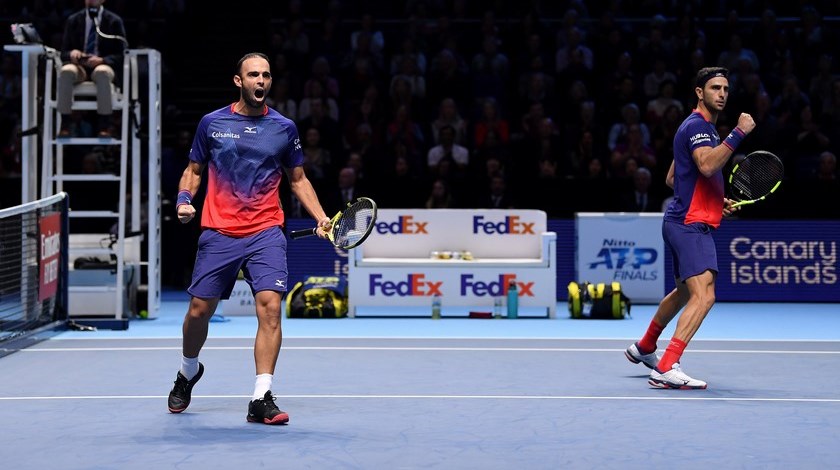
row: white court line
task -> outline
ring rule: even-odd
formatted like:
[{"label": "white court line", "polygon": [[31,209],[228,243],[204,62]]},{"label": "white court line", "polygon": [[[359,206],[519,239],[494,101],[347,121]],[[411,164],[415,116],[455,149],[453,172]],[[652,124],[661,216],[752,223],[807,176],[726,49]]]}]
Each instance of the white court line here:
[{"label": "white court line", "polygon": [[[334,394],[314,395],[275,395],[276,398],[285,399],[392,399],[449,400],[540,400],[597,401],[686,401],[723,402],[727,401],[742,402],[816,403],[840,403],[840,398],[773,398],[751,397],[700,397],[678,396],[578,396],[524,395],[364,395]],[[0,401],[38,401],[61,400],[122,400],[163,399],[167,397],[163,395],[105,395],[101,396],[40,396],[0,397]],[[193,395],[193,398],[210,399],[230,399],[251,398],[251,395]]]},{"label": "white court line", "polygon": [[[361,346],[357,347],[349,346],[291,346],[282,348],[282,350],[347,351],[415,351],[490,352],[496,351],[503,352],[621,352],[625,349],[605,348],[525,348],[503,347],[375,347]],[[36,348],[32,347],[19,350],[19,352],[66,352],[119,351],[154,351],[181,350],[181,346],[161,346],[157,347],[94,347],[72,348]],[[780,350],[736,350],[714,349],[692,349],[691,353],[736,354],[801,354],[834,355],[840,354],[840,350],[836,351]],[[205,346],[201,350],[252,350],[254,346]]]},{"label": "white court line", "polygon": [[[637,341],[638,337],[629,338],[603,337],[515,337],[508,336],[502,337],[489,336],[485,337],[479,336],[463,337],[455,336],[331,336],[284,336],[284,339],[293,340],[446,340],[464,340],[481,341],[485,340],[502,341]],[[714,342],[762,342],[785,343],[840,343],[840,339],[780,339],[776,338],[760,339],[712,338],[694,338],[691,343]],[[142,341],[155,340],[181,340],[182,336],[134,336],[130,337],[116,336],[92,337],[88,338],[82,337],[64,337],[60,335],[49,339],[49,341],[89,341],[138,340]],[[255,336],[217,336],[208,338],[212,340],[253,340]]]}]

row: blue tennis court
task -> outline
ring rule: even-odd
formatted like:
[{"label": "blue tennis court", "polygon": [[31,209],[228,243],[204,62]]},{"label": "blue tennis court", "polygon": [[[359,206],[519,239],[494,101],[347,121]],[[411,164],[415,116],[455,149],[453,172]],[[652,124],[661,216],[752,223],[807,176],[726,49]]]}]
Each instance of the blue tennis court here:
[{"label": "blue tennis court", "polygon": [[517,320],[360,318],[335,320],[284,319],[285,338],[274,386],[279,406],[290,414],[290,425],[277,427],[246,423],[245,416],[253,382],[252,342],[257,321],[251,317],[226,317],[230,321],[211,323],[210,338],[200,358],[207,368],[187,411],[175,416],[166,410],[166,398],[180,360],[180,323],[187,301],[178,297],[166,301],[157,320],[133,320],[128,331],[70,331],[0,359],[0,418],[6,425],[2,443],[4,468],[245,468],[252,467],[381,469],[386,468],[620,468],[678,466],[693,468],[833,468],[838,460],[840,405],[840,317],[837,304],[717,304],[683,359],[686,371],[709,382],[707,391],[673,391],[653,389],[647,385],[647,368],[627,362],[622,350],[643,331],[655,307],[636,306],[629,320]]}]

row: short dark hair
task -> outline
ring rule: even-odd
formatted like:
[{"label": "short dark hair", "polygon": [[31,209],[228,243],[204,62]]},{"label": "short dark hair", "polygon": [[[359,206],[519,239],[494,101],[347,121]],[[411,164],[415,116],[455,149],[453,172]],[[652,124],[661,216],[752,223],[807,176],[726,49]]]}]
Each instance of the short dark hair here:
[{"label": "short dark hair", "polygon": [[238,61],[235,72],[235,75],[241,75],[241,68],[243,63],[247,60],[251,58],[261,58],[265,60],[270,63],[268,56],[262,53],[258,52],[252,52],[246,54]]},{"label": "short dark hair", "polygon": [[696,86],[702,89],[705,85],[707,81],[711,79],[711,78],[720,77],[728,78],[729,70],[723,67],[705,67],[700,69],[697,73],[696,78]]}]

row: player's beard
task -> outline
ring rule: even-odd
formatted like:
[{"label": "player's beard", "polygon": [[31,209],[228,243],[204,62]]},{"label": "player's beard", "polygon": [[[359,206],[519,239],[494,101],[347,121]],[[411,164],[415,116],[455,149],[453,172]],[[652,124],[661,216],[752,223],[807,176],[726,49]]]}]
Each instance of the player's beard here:
[{"label": "player's beard", "polygon": [[[247,93],[243,87],[242,91],[241,96],[243,100],[248,107],[256,109],[260,109],[264,106],[266,97],[269,90],[266,88],[259,90],[255,88],[253,91],[247,91]],[[262,95],[259,97],[256,95]]]}]

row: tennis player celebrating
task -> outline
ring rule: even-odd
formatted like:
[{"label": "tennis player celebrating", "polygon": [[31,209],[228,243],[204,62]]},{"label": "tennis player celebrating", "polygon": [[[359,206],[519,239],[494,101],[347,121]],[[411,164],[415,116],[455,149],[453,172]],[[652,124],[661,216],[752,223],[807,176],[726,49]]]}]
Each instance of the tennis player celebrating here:
[{"label": "tennis player celebrating", "polygon": [[169,412],[180,413],[190,405],[192,389],[205,372],[197,357],[208,335],[208,324],[220,300],[228,298],[240,269],[254,294],[258,326],[254,348],[256,378],[253,399],[249,404],[247,421],[282,425],[289,420],[288,414],[278,409],[270,389],[282,340],[280,309],[282,295],[287,289],[286,239],[281,229],[285,219],[278,198],[282,167],[286,169],[291,188],[309,214],[318,222],[317,234],[323,238],[331,223],[302,167],[304,160],[295,123],[264,104],[272,83],[268,57],[259,53],[249,53],[239,60],[233,81],[240,90],[240,101],[204,116],[198,126],[189,155],[190,161],[181,178],[177,203],[179,221],[186,223],[193,219],[196,211],[191,201],[199,187],[204,169],[209,165],[207,193],[201,219],[202,229],[190,288],[191,301],[183,325],[182,363],[168,400]]},{"label": "tennis player celebrating", "polygon": [[[672,254],[677,287],[662,299],[644,336],[625,351],[626,356],[632,363],[642,363],[652,369],[648,383],[653,387],[683,389],[706,389],[706,382],[692,378],[681,370],[680,357],[715,302],[715,281],[718,270],[716,251],[711,231],[719,227],[722,216],[733,212],[732,201],[724,197],[724,185],[722,169],[738,145],[756,126],[750,114],[741,113],[737,125],[722,143],[715,126],[718,116],[727,103],[729,88],[727,68],[707,67],[697,73],[695,90],[698,100],[697,108],[684,120],[674,137],[674,158],[666,178],[666,184],[674,189],[675,194],[664,215],[662,232],[665,244]],[[657,341],[662,331],[683,307],[675,332],[664,354],[659,358],[656,353]]]}]

